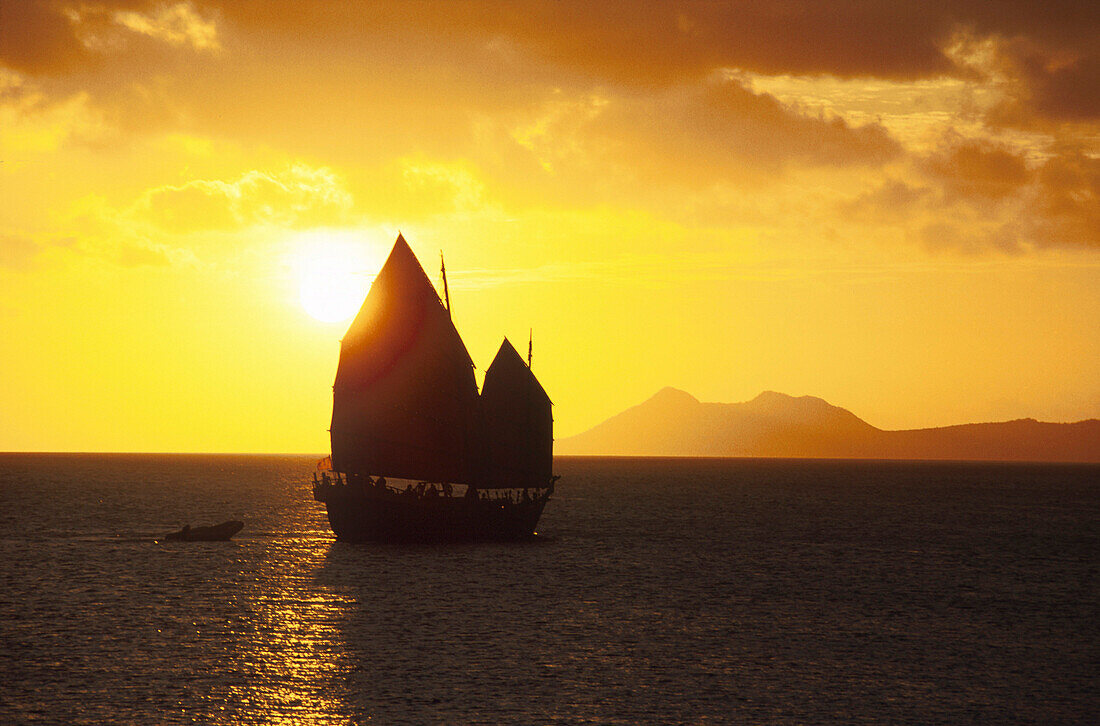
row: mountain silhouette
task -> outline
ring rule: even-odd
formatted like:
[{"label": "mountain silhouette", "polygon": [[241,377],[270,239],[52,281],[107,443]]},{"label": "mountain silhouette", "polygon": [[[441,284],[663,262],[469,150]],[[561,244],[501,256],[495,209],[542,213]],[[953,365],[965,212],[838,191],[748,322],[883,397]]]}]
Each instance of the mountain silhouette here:
[{"label": "mountain silhouette", "polygon": [[1075,423],[1045,423],[1029,419],[912,430],[886,431],[872,426],[849,411],[812,396],[795,397],[769,390],[743,403],[704,403],[684,391],[667,386],[648,400],[614,416],[583,433],[555,443],[556,454],[569,455],[768,457],[1100,462],[1100,420],[1092,419]]}]

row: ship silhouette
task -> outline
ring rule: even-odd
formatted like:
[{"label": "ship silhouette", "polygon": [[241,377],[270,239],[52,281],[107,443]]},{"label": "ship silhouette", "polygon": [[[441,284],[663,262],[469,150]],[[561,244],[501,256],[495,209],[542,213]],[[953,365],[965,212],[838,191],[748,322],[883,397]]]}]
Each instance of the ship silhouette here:
[{"label": "ship silhouette", "polygon": [[329,522],[339,541],[454,541],[519,539],[532,536],[557,479],[552,473],[553,426],[551,401],[531,371],[530,342],[526,363],[506,337],[486,373],[480,394],[477,387],[472,360],[451,318],[445,268],[441,265],[445,300],[441,299],[401,234],[343,338],[333,390],[331,456],[321,462],[314,476],[314,498],[326,505]]}]

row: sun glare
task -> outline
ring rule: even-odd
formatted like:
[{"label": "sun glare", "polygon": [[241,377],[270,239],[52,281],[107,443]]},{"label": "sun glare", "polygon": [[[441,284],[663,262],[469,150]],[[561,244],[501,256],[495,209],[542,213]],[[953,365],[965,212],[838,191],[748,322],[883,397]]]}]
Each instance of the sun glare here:
[{"label": "sun glare", "polygon": [[361,236],[350,233],[325,231],[302,234],[295,240],[291,263],[298,281],[299,300],[304,311],[319,322],[333,323],[348,320],[357,312],[377,271],[377,263],[372,258],[370,246]]}]

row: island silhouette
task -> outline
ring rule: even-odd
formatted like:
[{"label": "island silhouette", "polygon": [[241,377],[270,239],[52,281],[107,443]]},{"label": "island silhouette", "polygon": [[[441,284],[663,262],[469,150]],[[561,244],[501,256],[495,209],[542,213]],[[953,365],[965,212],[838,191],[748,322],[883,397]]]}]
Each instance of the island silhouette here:
[{"label": "island silhouette", "polygon": [[555,442],[555,454],[567,455],[818,458],[1072,462],[1100,462],[1100,420],[1092,419],[1071,423],[1050,423],[1028,419],[909,430],[882,430],[871,425],[849,411],[812,396],[796,397],[768,390],[749,401],[737,403],[703,403],[685,391],[666,387],[648,400],[614,416],[583,433]]}]

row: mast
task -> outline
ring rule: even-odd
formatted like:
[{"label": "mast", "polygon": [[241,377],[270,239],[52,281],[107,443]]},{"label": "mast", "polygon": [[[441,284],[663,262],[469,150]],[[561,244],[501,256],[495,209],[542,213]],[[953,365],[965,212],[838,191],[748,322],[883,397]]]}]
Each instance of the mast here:
[{"label": "mast", "polygon": [[449,300],[449,294],[444,259],[442,249],[440,252],[442,281],[444,288],[446,309],[449,317],[451,317],[451,308]]},{"label": "mast", "polygon": [[533,330],[532,327],[529,331],[529,342],[527,358],[527,366],[530,370],[531,367],[532,359]]}]

